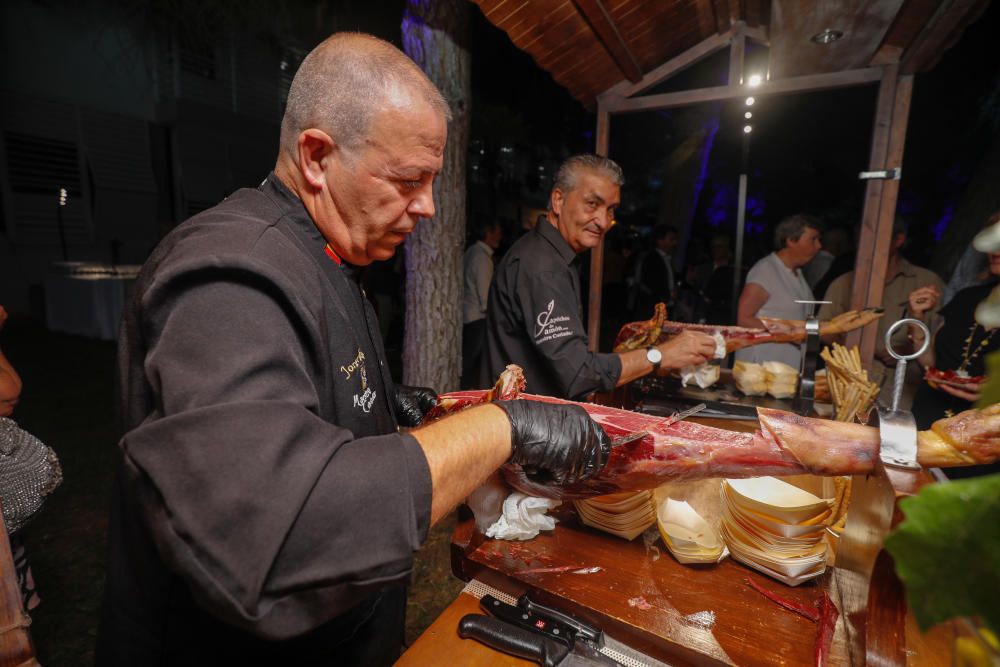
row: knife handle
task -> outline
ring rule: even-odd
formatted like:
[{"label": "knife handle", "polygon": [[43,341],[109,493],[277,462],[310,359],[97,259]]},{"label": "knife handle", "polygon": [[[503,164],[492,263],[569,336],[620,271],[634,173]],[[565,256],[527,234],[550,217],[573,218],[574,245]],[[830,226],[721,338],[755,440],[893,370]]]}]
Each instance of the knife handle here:
[{"label": "knife handle", "polygon": [[536,633],[518,627],[497,619],[479,614],[467,614],[460,620],[458,634],[464,639],[472,638],[490,647],[508,654],[536,662],[545,667],[555,667],[565,659],[569,652],[569,648]]}]

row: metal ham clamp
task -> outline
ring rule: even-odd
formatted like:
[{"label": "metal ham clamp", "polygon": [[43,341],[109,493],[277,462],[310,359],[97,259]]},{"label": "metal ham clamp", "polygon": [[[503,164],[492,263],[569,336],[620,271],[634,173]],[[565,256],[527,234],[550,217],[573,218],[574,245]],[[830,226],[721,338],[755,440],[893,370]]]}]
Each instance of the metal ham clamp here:
[{"label": "metal ham clamp", "polygon": [[802,356],[800,364],[800,381],[799,392],[794,401],[794,412],[804,416],[812,416],[814,408],[816,359],[819,355],[820,343],[820,322],[815,313],[816,305],[833,303],[829,301],[795,300],[795,303],[805,305],[807,309],[807,316],[805,320],[806,339],[802,348]]},{"label": "metal ham clamp", "polygon": [[[885,348],[889,355],[897,360],[890,408],[879,408],[878,415],[881,443],[881,459],[885,464],[908,469],[920,469],[917,460],[917,429],[912,412],[898,410],[905,381],[907,363],[917,358],[925,352],[930,343],[930,334],[926,325],[918,320],[910,318],[897,321],[886,331],[884,339]],[[900,354],[892,346],[892,336],[898,328],[912,324],[923,330],[924,341],[920,349],[909,354]]]},{"label": "metal ham clamp", "polygon": [[[879,560],[885,538],[890,531],[896,506],[896,492],[883,465],[911,471],[920,469],[917,460],[917,429],[912,413],[898,409],[905,378],[907,362],[917,358],[926,350],[930,337],[927,326],[915,319],[904,319],[893,324],[885,334],[885,348],[897,362],[890,408],[879,408],[876,413],[880,435],[880,458],[871,474],[851,477],[851,497],[845,525],[837,550],[836,564],[831,581],[831,596],[837,600],[844,620],[843,633],[853,664],[898,664],[892,642],[878,642],[873,646],[867,646],[865,624],[872,577],[880,561],[882,570],[892,567]],[[892,347],[892,335],[897,329],[911,323],[923,329],[925,344],[912,354],[900,354]]]}]

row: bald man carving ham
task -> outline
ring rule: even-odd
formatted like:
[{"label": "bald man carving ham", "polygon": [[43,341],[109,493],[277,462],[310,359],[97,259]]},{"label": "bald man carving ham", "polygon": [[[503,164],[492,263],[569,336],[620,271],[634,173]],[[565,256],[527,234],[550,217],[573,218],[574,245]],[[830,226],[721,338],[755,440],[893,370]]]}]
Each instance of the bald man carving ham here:
[{"label": "bald man carving ham", "polygon": [[97,655],[98,665],[390,665],[398,657],[403,638],[405,595],[416,553],[431,526],[505,462],[517,462],[563,483],[590,478],[604,467],[610,450],[609,438],[580,407],[500,400],[421,427],[416,425],[437,397],[432,389],[398,387],[390,376],[374,311],[359,286],[361,268],[391,257],[417,225],[434,225],[432,185],[442,166],[450,110],[439,92],[419,68],[395,47],[371,36],[347,33],[331,36],[305,58],[291,86],[274,170],[257,188],[243,189],[180,225],[160,242],[144,266],[123,317],[119,346],[121,459],[111,503],[109,580]]}]

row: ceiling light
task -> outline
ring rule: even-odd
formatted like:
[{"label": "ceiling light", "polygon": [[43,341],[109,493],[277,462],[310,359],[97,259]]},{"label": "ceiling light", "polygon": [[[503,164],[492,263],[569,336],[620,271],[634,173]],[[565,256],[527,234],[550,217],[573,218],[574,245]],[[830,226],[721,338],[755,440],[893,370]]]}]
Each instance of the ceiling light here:
[{"label": "ceiling light", "polygon": [[836,41],[842,38],[844,33],[841,31],[828,28],[811,37],[811,41],[820,44],[828,44]]},{"label": "ceiling light", "polygon": [[762,81],[762,77],[758,74],[754,74],[749,77],[748,82],[749,87],[756,87],[760,85]]},{"label": "ceiling light", "polygon": [[746,125],[743,129],[744,133],[749,134],[752,130],[752,126],[750,125]]},{"label": "ceiling light", "polygon": [[755,102],[755,100],[753,96],[746,98],[746,102],[745,102],[747,106],[752,106]]},{"label": "ceiling light", "polygon": [[744,114],[745,119],[750,120],[752,117],[752,112],[748,111]]}]

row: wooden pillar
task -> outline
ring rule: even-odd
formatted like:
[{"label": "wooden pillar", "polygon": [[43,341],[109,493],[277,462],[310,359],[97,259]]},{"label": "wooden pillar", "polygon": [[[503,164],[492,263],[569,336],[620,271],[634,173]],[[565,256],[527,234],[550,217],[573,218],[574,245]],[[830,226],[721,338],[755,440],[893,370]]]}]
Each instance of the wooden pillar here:
[{"label": "wooden pillar", "polygon": [[745,25],[741,20],[734,25],[732,41],[730,45],[729,76],[728,82],[730,86],[737,86],[742,85],[743,81],[745,54]]},{"label": "wooden pillar", "polygon": [[[604,237],[591,252],[589,292],[588,333],[588,350],[597,351],[599,346],[601,313]],[[610,115],[603,103],[598,101],[595,153],[608,157]]]},{"label": "wooden pillar", "polygon": [[[889,250],[899,188],[899,181],[894,179],[871,179],[867,183],[861,231],[858,243],[851,298],[851,309],[882,305]],[[886,65],[880,82],[868,171],[875,171],[901,168],[913,85],[913,75],[899,76],[897,65]],[[863,364],[868,365],[873,358],[877,333],[877,327],[870,326],[848,333],[847,344],[859,346]]]}]

